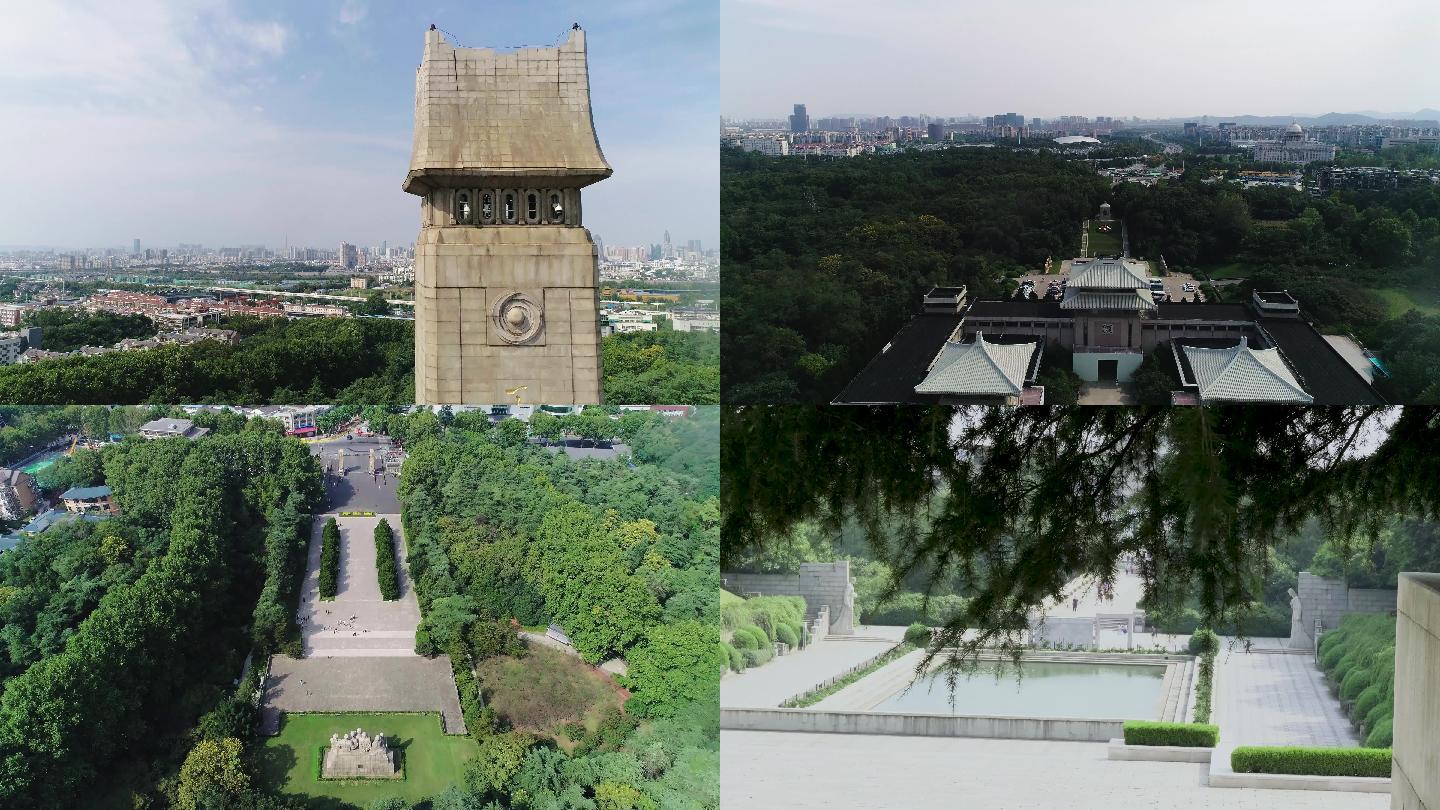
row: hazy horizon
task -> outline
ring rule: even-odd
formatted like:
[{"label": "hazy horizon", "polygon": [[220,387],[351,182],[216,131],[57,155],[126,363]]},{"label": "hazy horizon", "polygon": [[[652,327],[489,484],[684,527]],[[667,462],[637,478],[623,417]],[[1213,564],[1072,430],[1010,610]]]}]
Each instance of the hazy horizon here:
[{"label": "hazy horizon", "polygon": [[1440,87],[1424,77],[1440,75],[1440,53],[1432,45],[1440,35],[1440,13],[1426,0],[1400,0],[1356,13],[1353,4],[1332,0],[1276,0],[1262,4],[1222,0],[1203,6],[1165,6],[1134,0],[1094,0],[1090,2],[971,0],[951,6],[919,0],[900,0],[881,6],[853,0],[830,0],[821,13],[800,0],[721,0],[721,114],[736,119],[782,119],[795,103],[804,103],[811,118],[853,114],[957,116],[1017,112],[1029,118],[1071,115],[1158,118],[1320,115],[1335,112],[1406,112],[1440,108]]},{"label": "hazy horizon", "polygon": [[34,4],[7,4],[0,13],[0,199],[0,245],[125,246],[138,237],[144,246],[268,244],[335,248],[339,242],[409,244],[419,231],[419,198],[400,191],[411,151],[415,73],[431,21],[464,47],[552,46],[577,20],[587,31],[593,111],[599,143],[616,174],[585,190],[585,225],[610,244],[657,244],[668,229],[676,241],[718,242],[718,171],[714,121],[718,95],[718,8],[700,0],[630,0],[604,5],[573,2],[542,6],[510,0],[477,6],[452,0],[410,4],[341,0],[296,4],[275,0],[139,0],[123,4],[60,0]]}]

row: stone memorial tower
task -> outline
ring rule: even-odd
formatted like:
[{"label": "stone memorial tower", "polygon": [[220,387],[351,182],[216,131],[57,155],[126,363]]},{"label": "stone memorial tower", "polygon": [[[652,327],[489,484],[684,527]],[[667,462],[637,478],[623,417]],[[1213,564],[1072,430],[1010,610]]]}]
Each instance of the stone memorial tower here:
[{"label": "stone memorial tower", "polygon": [[577,25],[561,45],[500,54],[488,48],[454,48],[433,26],[426,34],[423,60],[417,72],[413,153],[403,190],[421,197],[421,229],[416,245],[416,395],[418,404],[502,403],[597,404],[601,399],[597,252],[589,233],[581,224],[581,189],[613,173],[598,145],[590,110],[585,34]]}]

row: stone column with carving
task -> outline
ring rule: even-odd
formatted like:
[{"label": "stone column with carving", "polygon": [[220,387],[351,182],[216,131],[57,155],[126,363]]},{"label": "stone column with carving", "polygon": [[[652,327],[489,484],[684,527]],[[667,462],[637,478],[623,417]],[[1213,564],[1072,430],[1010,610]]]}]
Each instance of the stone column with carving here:
[{"label": "stone column with carving", "polygon": [[591,118],[585,33],[577,27],[560,46],[499,53],[491,49],[454,47],[435,28],[427,32],[423,58],[417,73],[413,153],[403,189],[422,198],[421,230],[416,245],[416,397],[419,404],[503,403],[595,404],[601,400],[597,249],[581,222],[581,189],[613,173],[600,149]]}]

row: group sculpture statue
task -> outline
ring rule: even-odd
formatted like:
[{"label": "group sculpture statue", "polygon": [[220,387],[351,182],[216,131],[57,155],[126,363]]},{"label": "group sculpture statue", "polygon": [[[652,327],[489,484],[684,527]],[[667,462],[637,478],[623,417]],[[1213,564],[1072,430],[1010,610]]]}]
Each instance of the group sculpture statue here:
[{"label": "group sculpture statue", "polygon": [[344,734],[331,734],[329,747],[324,754],[323,777],[343,779],[356,778],[398,778],[400,774],[395,751],[390,749],[389,743],[383,734],[370,735],[358,728]]}]

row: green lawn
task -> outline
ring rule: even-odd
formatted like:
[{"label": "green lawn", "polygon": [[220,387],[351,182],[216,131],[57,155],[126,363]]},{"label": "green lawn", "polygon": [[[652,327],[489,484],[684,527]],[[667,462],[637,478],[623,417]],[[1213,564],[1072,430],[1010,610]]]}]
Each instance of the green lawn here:
[{"label": "green lawn", "polygon": [[[306,799],[315,807],[333,808],[337,799],[347,806],[364,808],[379,798],[399,797],[413,804],[437,795],[450,785],[463,780],[465,762],[477,756],[478,746],[471,737],[444,735],[438,714],[366,713],[303,713],[286,715],[279,735],[265,740],[260,754],[259,778],[276,790]],[[360,727],[370,734],[381,733],[395,741],[402,754],[405,779],[392,781],[323,781],[316,778],[318,750],[329,743],[330,734],[344,732]]]},{"label": "green lawn", "polygon": [[1417,310],[1426,315],[1440,315],[1440,291],[1403,288],[1377,288],[1372,291],[1387,305],[1387,315],[1391,318],[1401,317],[1411,310]]},{"label": "green lawn", "polygon": [[1212,279],[1242,279],[1248,277],[1254,269],[1249,265],[1242,262],[1234,262],[1205,268]]},{"label": "green lawn", "polygon": [[1088,250],[1091,257],[1103,255],[1112,256],[1119,255],[1122,249],[1121,230],[1121,224],[1118,219],[1106,224],[1110,226],[1110,232],[1103,232],[1099,230],[1100,223],[1092,219],[1089,223],[1089,231]]}]

